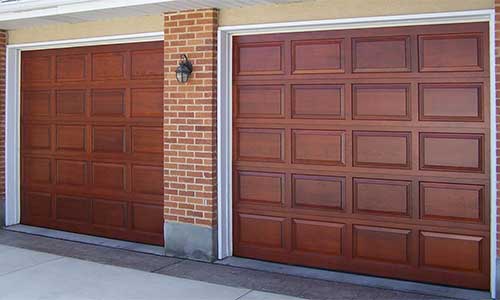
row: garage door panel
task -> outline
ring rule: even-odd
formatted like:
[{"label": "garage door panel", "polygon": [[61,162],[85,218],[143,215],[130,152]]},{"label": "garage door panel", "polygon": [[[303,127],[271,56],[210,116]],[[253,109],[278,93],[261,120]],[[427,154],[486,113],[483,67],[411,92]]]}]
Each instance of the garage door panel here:
[{"label": "garage door panel", "polygon": [[319,39],[315,40],[293,40],[291,45],[292,57],[292,74],[308,74],[337,73],[343,73],[345,64],[344,59],[345,52],[344,47],[345,43],[343,39],[334,39],[324,40]]},{"label": "garage door panel", "polygon": [[56,81],[82,81],[86,80],[87,76],[87,55],[83,54],[76,54],[74,55],[60,55],[55,57],[56,63]]},{"label": "garage door panel", "polygon": [[131,51],[130,55],[131,57],[131,78],[135,80],[138,79],[163,79],[164,67],[163,69],[164,62],[164,58],[163,49],[150,49],[146,50],[141,50]]},{"label": "garage door panel", "polygon": [[127,76],[125,63],[126,61],[126,54],[118,52],[111,52],[107,53],[96,53],[92,54],[92,80],[117,80],[126,79]]},{"label": "garage door panel", "polygon": [[410,181],[373,179],[367,178],[353,178],[353,210],[357,213],[382,214],[405,217],[410,217],[412,209],[412,182]]},{"label": "garage door panel", "polygon": [[52,57],[48,56],[37,56],[39,57],[34,57],[23,59],[22,64],[22,73],[21,77],[23,82],[42,83],[49,82],[53,79],[52,64]]},{"label": "garage door panel", "polygon": [[486,214],[484,201],[485,193],[485,187],[481,185],[459,184],[455,184],[435,182],[420,182],[420,194],[421,218],[437,219],[453,221],[480,222],[484,222],[484,218]]},{"label": "garage door panel", "polygon": [[56,90],[55,94],[56,96],[56,116],[68,116],[85,117],[86,109],[86,90]]},{"label": "garage door panel", "polygon": [[93,89],[91,93],[91,115],[103,117],[107,116],[112,117],[125,117],[126,110],[125,97],[125,89]]},{"label": "garage door panel", "polygon": [[51,114],[51,94],[50,90],[31,90],[23,93],[22,96],[22,114],[23,118],[32,118],[49,117]]},{"label": "garage door panel", "polygon": [[98,226],[119,228],[126,229],[128,216],[127,215],[127,203],[123,201],[113,201],[97,199],[92,200],[92,223]]},{"label": "garage door panel", "polygon": [[[483,172],[484,158],[484,136],[480,134],[424,133],[420,133],[420,168],[424,170],[439,170],[451,172]],[[460,151],[455,150],[460,149]]]},{"label": "garage door panel", "polygon": [[360,120],[396,120],[407,121],[411,120],[411,104],[410,93],[411,91],[410,84],[354,84],[352,88],[353,91],[352,100],[353,119]]},{"label": "garage door panel", "polygon": [[284,118],[284,109],[285,105],[284,100],[284,86],[278,85],[248,85],[246,86],[241,86],[237,89],[236,96],[236,109],[238,117],[243,118]]},{"label": "garage door panel", "polygon": [[235,72],[240,75],[254,75],[277,74],[284,74],[284,61],[285,57],[284,48],[284,43],[280,42],[274,42],[270,43],[250,43],[243,45],[235,44],[235,56],[238,62]]},{"label": "garage door panel", "polygon": [[285,224],[286,220],[285,218],[261,215],[245,214],[239,214],[237,218],[239,234],[239,242],[243,245],[256,245],[267,248],[274,248],[281,249],[285,247]]},{"label": "garage door panel", "polygon": [[345,132],[341,131],[299,130],[292,130],[292,160],[294,164],[305,164],[328,165],[345,165]]},{"label": "garage door panel", "polygon": [[382,37],[357,37],[352,39],[353,72],[407,72],[411,71],[410,42],[410,36],[384,36]]},{"label": "garage door panel", "polygon": [[344,85],[292,85],[292,118],[328,119],[344,119],[345,115]]},{"label": "garage door panel", "polygon": [[163,42],[149,42],[23,52],[22,63],[22,145],[21,149],[22,169],[21,201],[22,205],[21,220],[26,224],[101,236],[162,245],[163,238]]},{"label": "garage door panel", "polygon": [[385,132],[363,131],[353,131],[353,166],[358,167],[387,168],[392,168],[407,169],[411,168],[411,132]]},{"label": "garage door panel", "polygon": [[380,227],[372,227],[368,226],[354,225],[353,228],[353,257],[356,258],[380,261],[384,261],[393,263],[408,264],[410,263],[410,240],[411,230]]},{"label": "garage door panel", "polygon": [[292,174],[292,207],[309,209],[322,210],[326,209],[343,210],[345,206],[345,177],[319,176]]},{"label": "garage door panel", "polygon": [[483,121],[483,85],[480,83],[450,83],[446,84],[419,84],[419,106],[420,120],[432,121],[481,122]]},{"label": "garage door panel", "polygon": [[88,170],[88,165],[86,161],[59,160],[56,160],[56,184],[83,185],[87,184]]},{"label": "garage door panel", "polygon": [[55,216],[58,221],[69,222],[86,223],[90,223],[91,209],[91,200],[86,198],[64,195],[55,195]]},{"label": "garage door panel", "polygon": [[126,152],[126,131],[125,127],[98,126],[92,127],[92,152],[104,152],[121,153]]},{"label": "garage door panel", "polygon": [[86,152],[86,134],[87,130],[85,126],[77,125],[68,126],[66,125],[57,125],[56,128],[56,151],[75,151]]},{"label": "garage door panel", "polygon": [[427,267],[440,268],[471,272],[481,272],[483,267],[483,261],[487,259],[483,255],[482,247],[484,247],[484,238],[479,236],[474,236],[453,234],[433,232],[427,232],[423,231],[420,236],[421,258],[421,264]]},{"label": "garage door panel", "polygon": [[28,191],[23,194],[23,209],[28,212],[29,217],[36,218],[43,218],[48,219],[52,217],[52,197],[50,193],[40,192]]},{"label": "garage door panel", "polygon": [[[344,239],[345,224],[337,223],[312,221],[308,220],[294,219],[292,222],[292,251],[296,251],[317,254],[321,254],[335,256],[343,255]],[[322,238],[317,238],[321,236]]]},{"label": "garage door panel", "polygon": [[92,162],[92,174],[91,181],[94,186],[98,188],[117,190],[126,190],[126,176],[127,168],[125,164],[114,163],[98,162]]},{"label": "garage door panel", "polygon": [[[484,23],[361,29],[243,36],[233,38],[235,46],[233,84],[233,166],[234,254],[279,262],[481,289],[489,289],[489,144],[489,123],[488,24]],[[244,64],[247,72],[237,71],[242,62],[238,55],[244,47],[249,49]],[[261,62],[270,58],[269,51],[275,51],[273,68],[265,70]],[[244,111],[240,108],[242,99],[248,100]],[[461,253],[444,257],[459,247]],[[261,46],[275,49],[253,49]],[[264,107],[269,104],[268,115]]]},{"label": "garage door panel", "polygon": [[250,171],[239,171],[235,173],[237,184],[235,188],[238,204],[252,203],[266,206],[269,205],[283,205],[285,201],[285,174],[279,173],[258,172]]},{"label": "garage door panel", "polygon": [[462,71],[484,71],[484,44],[483,40],[484,38],[482,33],[461,33],[459,34],[450,34],[442,35],[438,34],[432,35],[421,35],[418,37],[420,58],[419,56],[420,72],[439,72]]}]

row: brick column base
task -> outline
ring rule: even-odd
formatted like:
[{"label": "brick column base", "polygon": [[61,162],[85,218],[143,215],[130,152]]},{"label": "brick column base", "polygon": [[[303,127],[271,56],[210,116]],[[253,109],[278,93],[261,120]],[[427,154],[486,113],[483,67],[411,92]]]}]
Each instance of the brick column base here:
[{"label": "brick column base", "polygon": [[[216,131],[216,72],[218,11],[213,8],[167,13],[164,17],[165,34],[164,61],[165,72],[164,99],[164,180],[165,187],[164,216],[165,247],[168,255],[210,261],[215,259],[217,243],[216,231],[217,217]],[[188,82],[183,84],[176,81],[175,72],[182,54],[186,55],[193,65],[193,72]]]}]

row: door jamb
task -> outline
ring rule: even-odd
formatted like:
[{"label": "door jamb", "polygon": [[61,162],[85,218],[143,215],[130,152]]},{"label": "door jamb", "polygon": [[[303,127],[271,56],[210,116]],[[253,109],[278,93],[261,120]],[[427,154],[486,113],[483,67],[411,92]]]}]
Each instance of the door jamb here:
[{"label": "door jamb", "polygon": [[496,286],[497,232],[496,227],[497,207],[496,202],[497,196],[496,159],[496,119],[495,62],[495,9],[490,9],[480,10],[388,16],[368,17],[325,20],[227,26],[219,27],[218,32],[217,97],[217,146],[218,232],[218,258],[222,259],[233,255],[232,177],[232,40],[234,36],[276,33],[350,29],[443,24],[482,22],[489,22],[490,92],[490,209],[490,291],[492,299],[496,297]]}]

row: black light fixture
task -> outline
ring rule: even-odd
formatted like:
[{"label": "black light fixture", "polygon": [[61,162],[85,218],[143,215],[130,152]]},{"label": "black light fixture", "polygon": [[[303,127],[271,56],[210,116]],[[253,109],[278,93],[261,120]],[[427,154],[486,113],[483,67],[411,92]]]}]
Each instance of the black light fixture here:
[{"label": "black light fixture", "polygon": [[179,65],[176,70],[176,77],[178,82],[182,83],[186,83],[188,80],[193,70],[193,67],[191,62],[190,62],[185,54],[181,54],[181,60],[179,63]]}]

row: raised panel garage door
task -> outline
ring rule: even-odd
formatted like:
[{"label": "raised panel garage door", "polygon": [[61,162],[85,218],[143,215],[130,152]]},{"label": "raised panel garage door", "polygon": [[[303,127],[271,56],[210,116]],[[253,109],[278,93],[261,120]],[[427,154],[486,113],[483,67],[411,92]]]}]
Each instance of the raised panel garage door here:
[{"label": "raised panel garage door", "polygon": [[234,255],[294,264],[481,289],[489,289],[489,183],[489,82],[488,23],[462,24],[243,36],[234,38],[233,93],[233,156]]},{"label": "raised panel garage door", "polygon": [[22,52],[21,110],[22,204],[21,221],[26,224],[155,244],[163,244],[163,42],[142,43]]}]

